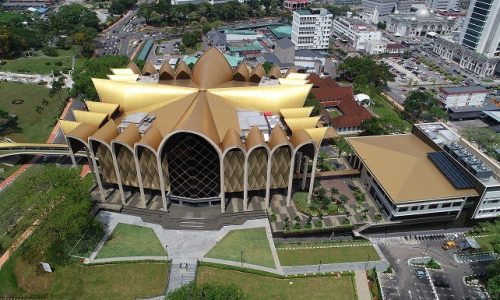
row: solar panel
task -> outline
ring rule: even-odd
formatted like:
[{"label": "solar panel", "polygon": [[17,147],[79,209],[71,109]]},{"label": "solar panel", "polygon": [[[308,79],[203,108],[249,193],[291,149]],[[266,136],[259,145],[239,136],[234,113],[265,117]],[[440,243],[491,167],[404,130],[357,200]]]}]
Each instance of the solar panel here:
[{"label": "solar panel", "polygon": [[445,152],[441,151],[437,152],[433,152],[427,153],[428,157],[436,166],[447,178],[457,189],[464,189],[473,188],[474,186],[472,182],[456,164],[447,156]]}]

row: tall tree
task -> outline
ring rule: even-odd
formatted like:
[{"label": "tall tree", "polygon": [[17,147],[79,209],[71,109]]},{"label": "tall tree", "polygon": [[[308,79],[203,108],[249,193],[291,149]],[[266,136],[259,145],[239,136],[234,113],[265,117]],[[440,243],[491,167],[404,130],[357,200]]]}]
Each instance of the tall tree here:
[{"label": "tall tree", "polygon": [[406,98],[404,104],[405,113],[407,113],[411,118],[416,120],[433,121],[445,119],[447,115],[445,111],[441,108],[438,100],[431,94],[426,92],[416,91],[412,91]]}]

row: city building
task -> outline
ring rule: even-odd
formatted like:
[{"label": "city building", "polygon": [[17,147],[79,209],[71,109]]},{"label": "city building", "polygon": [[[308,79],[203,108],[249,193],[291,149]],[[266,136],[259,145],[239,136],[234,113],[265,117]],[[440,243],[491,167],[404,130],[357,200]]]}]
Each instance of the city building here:
[{"label": "city building", "polygon": [[301,10],[304,9],[309,2],[308,0],[285,0],[283,4],[283,7],[288,10],[291,11]]},{"label": "city building", "polygon": [[403,36],[424,36],[429,33],[448,34],[455,28],[456,18],[452,17],[444,17],[431,12],[426,7],[418,9],[415,13],[402,13],[390,15],[388,18],[387,27],[388,30],[396,35]]},{"label": "city building", "polygon": [[434,39],[432,51],[441,57],[451,62],[455,62],[463,69],[470,71],[480,77],[490,77],[494,75],[496,66],[500,57],[495,56],[489,57],[468,48],[459,43],[453,36],[441,36]]},{"label": "city building", "polygon": [[358,50],[366,50],[368,42],[381,42],[382,34],[375,26],[366,24],[365,22],[360,19],[339,17],[334,20],[332,26],[332,30],[335,37],[348,39],[352,47]]},{"label": "city building", "polygon": [[435,11],[445,11],[452,10],[457,8],[458,2],[457,0],[426,0],[425,2],[425,6],[429,9]]},{"label": "city building", "polygon": [[362,0],[362,5],[363,11],[361,15],[363,19],[367,22],[376,24],[382,20],[380,19],[390,14],[394,11],[396,4],[396,0]]},{"label": "city building", "polygon": [[315,74],[311,74],[309,78],[310,82],[314,85],[311,91],[313,95],[325,109],[325,113],[323,116],[327,123],[331,124],[339,135],[352,135],[359,134],[361,131],[360,127],[362,122],[373,117],[367,109],[357,101],[353,91],[352,86],[340,86],[333,78],[329,77],[321,78]]},{"label": "city building", "polygon": [[52,0],[6,0],[1,3],[0,4],[5,10],[28,10],[29,8],[42,9],[47,8],[52,4]]},{"label": "city building", "polygon": [[225,52],[227,49],[227,42],[226,33],[218,30],[213,29],[206,33],[207,39],[207,41],[209,46],[217,48],[220,52]]},{"label": "city building", "polygon": [[439,94],[438,98],[444,108],[456,107],[475,106],[482,106],[485,100],[488,93],[488,90],[481,86],[461,86],[457,87],[439,87]]},{"label": "city building", "polygon": [[472,0],[468,9],[464,26],[460,36],[460,43],[471,50],[475,51],[488,57],[500,57],[500,28],[499,24],[500,20],[500,0]]},{"label": "city building", "polygon": [[391,220],[406,221],[416,220],[420,222],[443,221],[457,219],[463,214],[467,219],[481,219],[492,218],[500,215],[500,166],[471,144],[442,123],[415,124],[411,133],[407,134],[383,136],[353,137],[346,139],[353,152],[347,158],[352,167],[360,170],[360,180],[367,189],[372,198],[376,201]]},{"label": "city building", "polygon": [[294,11],[293,13],[292,30],[291,41],[294,43],[296,50],[311,49],[329,49],[329,42],[332,30],[332,23],[333,15],[325,9],[321,8],[319,9],[313,9]]},{"label": "city building", "polygon": [[493,75],[500,56],[500,27],[498,24],[500,17],[500,0],[471,0],[462,30],[458,39],[453,36],[443,36],[436,39],[433,46],[433,51],[445,59],[458,63],[462,69],[468,70],[481,77],[489,77]]},{"label": "city building", "polygon": [[406,46],[403,45],[398,43],[390,43],[386,45],[386,53],[388,53],[390,55],[399,55],[403,54],[406,50]]},{"label": "city building", "polygon": [[[92,79],[100,101],[86,101],[87,110],[72,110],[76,121],[59,121],[75,165],[74,152],[87,152],[98,188],[101,202],[115,205],[167,211],[170,204],[191,206],[218,205],[223,213],[233,197],[245,210],[268,208],[272,193],[283,193],[290,204],[294,176],[310,176],[309,197],[313,187],[315,173],[306,174],[310,161],[315,171],[319,146],[327,133],[335,135],[331,128],[317,127],[319,117],[310,117],[312,107],[302,107],[313,84],[308,84],[307,74],[288,72],[284,78],[276,65],[267,74],[261,65],[251,68],[243,62],[233,70],[223,55],[214,48],[210,48],[197,61],[192,69],[181,59],[174,70],[167,61],[157,70],[148,63],[143,72],[158,72],[153,76],[143,76],[133,62],[128,69],[112,69],[108,79]],[[108,197],[110,192],[120,197]]]}]

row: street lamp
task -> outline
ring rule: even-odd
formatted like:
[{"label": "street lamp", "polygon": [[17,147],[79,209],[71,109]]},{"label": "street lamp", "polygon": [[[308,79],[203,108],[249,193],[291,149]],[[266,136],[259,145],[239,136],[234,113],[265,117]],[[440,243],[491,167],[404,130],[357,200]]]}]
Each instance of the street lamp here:
[{"label": "street lamp", "polygon": [[368,265],[370,260],[370,256],[368,253],[368,258],[365,265],[365,272],[368,268]]},{"label": "street lamp", "polygon": [[243,250],[241,250],[240,257],[241,267],[243,267]]},{"label": "street lamp", "polygon": [[425,257],[427,252],[429,248],[429,247],[428,243],[426,246],[426,250],[424,251],[423,256]]},{"label": "street lamp", "polygon": [[317,273],[318,272],[319,274],[321,267],[322,261],[320,259],[318,269]]}]

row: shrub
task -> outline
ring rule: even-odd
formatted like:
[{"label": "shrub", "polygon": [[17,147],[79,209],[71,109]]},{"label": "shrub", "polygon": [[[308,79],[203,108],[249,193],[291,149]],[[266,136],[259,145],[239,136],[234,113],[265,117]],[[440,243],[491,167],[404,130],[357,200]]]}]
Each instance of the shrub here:
[{"label": "shrub", "polygon": [[381,221],[382,219],[382,215],[380,214],[376,214],[375,217],[376,222],[377,221]]},{"label": "shrub", "polygon": [[339,197],[339,199],[343,204],[348,203],[346,202],[350,199],[349,198],[347,195],[343,194],[342,193]]},{"label": "shrub", "polygon": [[275,222],[277,219],[276,214],[272,213],[270,216],[270,218],[271,222]]},{"label": "shrub", "polygon": [[48,46],[44,46],[46,47],[43,47],[42,52],[47,56],[54,57],[58,56],[58,53],[57,48],[52,47]]},{"label": "shrub", "polygon": [[323,222],[321,220],[317,220],[314,225],[315,225],[316,228],[322,228],[323,226]]},{"label": "shrub", "polygon": [[430,261],[425,264],[427,268],[438,270],[442,269],[441,268],[441,267],[437,261],[432,258]]},{"label": "shrub", "polygon": [[53,64],[57,66],[61,66],[64,64],[60,61],[57,61]]}]

